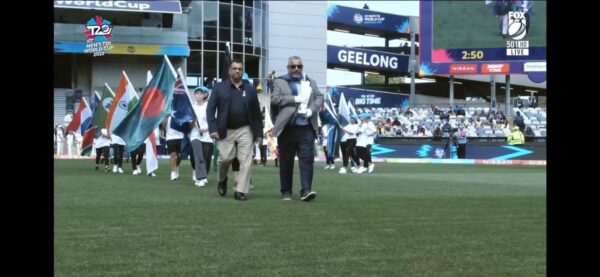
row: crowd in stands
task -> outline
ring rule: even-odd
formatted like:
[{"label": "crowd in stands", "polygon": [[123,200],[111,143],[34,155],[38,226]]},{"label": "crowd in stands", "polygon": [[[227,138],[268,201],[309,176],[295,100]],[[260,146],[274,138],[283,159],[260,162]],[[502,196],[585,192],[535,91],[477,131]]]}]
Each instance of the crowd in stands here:
[{"label": "crowd in stands", "polygon": [[369,114],[376,126],[379,136],[386,137],[428,137],[437,138],[448,137],[453,129],[459,129],[466,128],[468,137],[507,137],[511,132],[514,125],[518,126],[526,137],[546,137],[546,109],[538,107],[518,108],[512,109],[516,116],[510,121],[503,112],[494,110],[487,107],[470,107],[466,109],[456,104],[454,107],[441,108],[436,106],[422,106],[416,109],[386,108],[357,108],[359,114],[364,112]]}]

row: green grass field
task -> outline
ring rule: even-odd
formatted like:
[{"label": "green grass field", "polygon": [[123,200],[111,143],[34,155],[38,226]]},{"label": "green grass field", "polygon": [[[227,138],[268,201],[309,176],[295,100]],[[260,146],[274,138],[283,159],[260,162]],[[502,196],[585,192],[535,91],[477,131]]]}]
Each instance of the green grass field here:
[{"label": "green grass field", "polygon": [[74,161],[54,160],[54,274],[58,276],[295,276],[546,276],[546,168],[417,164],[377,164],[373,174],[353,174],[341,175],[334,171],[323,169],[324,164],[317,163],[313,188],[318,194],[314,202],[301,202],[298,195],[299,186],[295,183],[293,201],[282,201],[279,194],[277,167],[252,166],[255,187],[251,192],[248,201],[240,202],[233,199],[230,181],[228,195],[222,198],[216,194],[216,174],[211,170],[208,186],[201,188],[193,186],[189,161],[182,161],[181,178],[177,181],[169,181],[167,161],[161,161],[158,177],[132,176],[130,164],[124,164],[125,175],[93,170],[93,160]]},{"label": "green grass field", "polygon": [[[490,6],[485,5],[484,1],[433,1],[433,19],[432,28],[434,37],[432,44],[434,49],[442,48],[446,49],[457,48],[485,48],[506,47],[506,40],[500,36],[495,17],[493,15]],[[535,1],[532,9],[530,29],[523,40],[528,40],[531,47],[546,47],[546,19],[547,3],[544,1]]]}]

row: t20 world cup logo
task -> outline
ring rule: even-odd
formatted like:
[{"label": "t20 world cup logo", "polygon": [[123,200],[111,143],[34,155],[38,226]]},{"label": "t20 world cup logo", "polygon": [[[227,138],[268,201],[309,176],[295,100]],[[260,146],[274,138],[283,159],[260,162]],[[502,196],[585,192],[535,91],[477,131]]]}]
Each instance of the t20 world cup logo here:
[{"label": "t20 world cup logo", "polygon": [[92,40],[95,42],[103,42],[108,40],[111,38],[112,28],[112,23],[109,21],[99,16],[94,17],[96,18],[91,18],[86,24],[86,29],[85,33],[88,40]]},{"label": "t20 world cup logo", "polygon": [[509,12],[508,16],[509,16],[508,34],[512,39],[516,40],[520,40],[524,38],[527,32],[526,28],[527,24],[526,19],[524,15],[524,12]]}]

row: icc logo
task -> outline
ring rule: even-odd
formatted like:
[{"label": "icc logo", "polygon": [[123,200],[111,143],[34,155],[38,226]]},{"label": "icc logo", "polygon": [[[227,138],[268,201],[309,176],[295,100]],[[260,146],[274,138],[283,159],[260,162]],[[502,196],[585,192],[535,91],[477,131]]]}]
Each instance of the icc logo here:
[{"label": "icc logo", "polygon": [[508,16],[509,16],[508,34],[512,39],[516,40],[520,40],[524,38],[527,32],[526,29],[527,22],[523,12],[509,12]]},{"label": "icc logo", "polygon": [[363,21],[363,16],[361,14],[357,13],[356,13],[353,18],[353,21],[357,24],[361,24]]}]

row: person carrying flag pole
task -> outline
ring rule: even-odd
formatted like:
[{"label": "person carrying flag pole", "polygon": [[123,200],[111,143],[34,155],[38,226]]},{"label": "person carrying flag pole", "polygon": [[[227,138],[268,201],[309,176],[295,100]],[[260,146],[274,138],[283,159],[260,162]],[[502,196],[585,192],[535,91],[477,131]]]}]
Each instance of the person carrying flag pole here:
[{"label": "person carrying flag pole", "polygon": [[195,185],[199,187],[204,187],[208,181],[207,176],[210,169],[210,162],[213,149],[213,142],[208,133],[208,124],[206,114],[206,103],[209,96],[208,88],[204,86],[198,86],[194,91],[196,100],[193,106],[197,119],[194,121],[190,136],[191,143],[193,150],[190,157],[190,160],[194,169]]},{"label": "person carrying flag pole", "polygon": [[177,74],[166,55],[165,55],[162,63],[155,73],[152,79],[144,90],[137,105],[129,112],[119,125],[114,129],[113,133],[119,135],[127,144],[130,148],[135,149],[140,146],[161,123],[167,117],[171,114],[174,85]]}]

